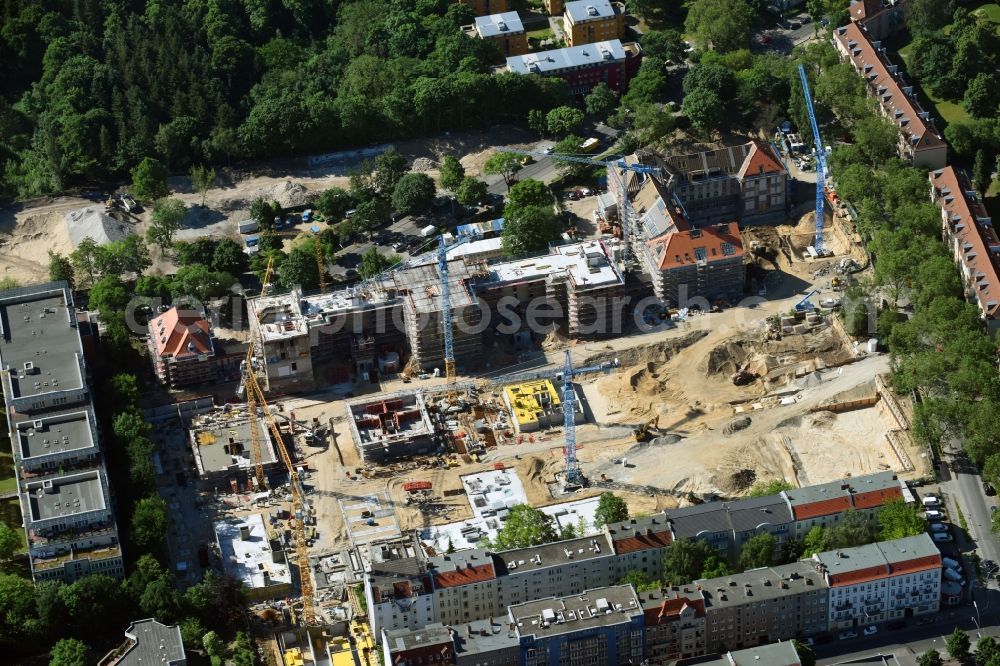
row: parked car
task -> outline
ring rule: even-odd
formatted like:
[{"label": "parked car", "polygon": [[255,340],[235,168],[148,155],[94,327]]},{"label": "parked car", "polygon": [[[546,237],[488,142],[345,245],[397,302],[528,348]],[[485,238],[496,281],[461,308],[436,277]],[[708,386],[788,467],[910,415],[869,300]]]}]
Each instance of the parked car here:
[{"label": "parked car", "polygon": [[929,525],[929,530],[933,533],[941,533],[948,532],[949,530],[948,526],[943,523],[936,522]]},{"label": "parked car", "polygon": [[941,501],[937,496],[928,494],[922,498],[922,503],[925,508],[935,508],[941,506]]},{"label": "parked car", "polygon": [[940,521],[945,519],[946,515],[942,511],[934,509],[930,509],[925,512],[925,516],[927,520],[934,521]]},{"label": "parked car", "polygon": [[951,534],[947,533],[936,532],[931,535],[934,542],[945,543],[951,542],[954,540]]},{"label": "parked car", "polygon": [[867,627],[863,630],[864,636],[872,636],[877,634],[878,630],[875,625],[871,625]]},{"label": "parked car", "polygon": [[848,630],[840,633],[838,636],[838,640],[845,640],[855,638],[858,636],[857,632],[852,630]]},{"label": "parked car", "polygon": [[984,494],[988,496],[992,496],[996,495],[996,491],[994,487],[988,482],[984,481],[983,484],[983,488]]}]

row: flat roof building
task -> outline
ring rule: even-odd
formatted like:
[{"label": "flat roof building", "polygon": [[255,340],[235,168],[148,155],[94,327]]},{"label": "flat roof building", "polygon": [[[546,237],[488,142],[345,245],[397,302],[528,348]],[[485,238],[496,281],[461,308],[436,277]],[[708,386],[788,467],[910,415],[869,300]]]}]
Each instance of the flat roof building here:
[{"label": "flat roof building", "polygon": [[637,74],[641,62],[642,52],[640,45],[635,42],[622,43],[618,38],[593,43],[509,57],[506,62],[507,71],[524,74],[536,74],[544,76],[556,76],[566,79],[571,93],[580,95],[588,93],[595,85],[602,82],[615,91],[624,92],[632,78]]},{"label": "flat roof building", "polygon": [[249,598],[256,601],[289,596],[292,590],[290,569],[284,552],[277,537],[269,535],[261,514],[252,514],[246,517],[221,521],[214,524],[215,534],[225,571],[244,584]]},{"label": "flat roof building", "polygon": [[607,0],[575,0],[565,3],[563,26],[567,43],[570,47],[614,39],[620,39],[624,36],[625,20],[625,8],[624,4]]},{"label": "flat roof building", "polygon": [[[217,408],[205,414],[196,415],[189,426],[190,443],[199,477],[206,484],[218,486],[235,481],[240,482],[254,477],[253,469],[256,463],[252,459],[252,438],[250,418],[244,404],[235,407]],[[278,466],[277,455],[269,429],[261,416],[255,416],[262,457],[261,462],[266,473]]]},{"label": "flat roof building", "polygon": [[349,425],[353,439],[363,461],[381,463],[429,452],[435,447],[435,431],[423,392],[400,392],[389,396],[382,396],[377,399],[359,399],[348,403]]},{"label": "flat roof building", "polygon": [[462,30],[467,36],[480,39],[494,45],[502,57],[524,54],[528,52],[528,41],[526,32],[517,11],[510,11],[497,14],[477,17],[474,24],[462,26]]},{"label": "flat roof building", "polygon": [[[503,386],[503,399],[512,416],[512,422],[516,432],[533,432],[543,428],[560,425],[563,421],[562,404],[561,396],[550,379],[539,379]],[[578,411],[583,412],[578,402],[573,402]]]},{"label": "flat roof building", "polygon": [[133,622],[125,632],[126,641],[99,662],[99,666],[148,666],[152,665],[169,666],[186,666],[187,662],[179,627],[162,624],[153,618]]},{"label": "flat roof building", "polygon": [[0,294],[0,364],[3,368],[2,385],[18,484],[17,489],[34,580],[57,579],[71,580],[91,572],[117,576],[124,574],[115,520],[109,499],[110,492],[100,453],[100,442],[88,387],[79,321],[67,284],[57,282],[7,290]]}]

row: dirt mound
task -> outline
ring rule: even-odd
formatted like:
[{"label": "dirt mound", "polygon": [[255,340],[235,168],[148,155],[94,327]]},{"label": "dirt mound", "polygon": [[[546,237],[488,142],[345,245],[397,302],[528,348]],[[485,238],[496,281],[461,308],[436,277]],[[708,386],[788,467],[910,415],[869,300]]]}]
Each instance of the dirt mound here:
[{"label": "dirt mound", "polygon": [[700,369],[707,375],[721,374],[729,375],[738,371],[746,362],[753,350],[749,341],[743,340],[733,340],[720,345],[711,350],[704,360]]},{"label": "dirt mound", "polygon": [[633,391],[646,395],[659,393],[664,387],[665,381],[660,379],[659,373],[656,371],[657,365],[651,362],[646,364],[646,368],[635,371],[628,375],[628,382]]},{"label": "dirt mound", "polygon": [[569,340],[558,327],[548,332],[541,343],[541,349],[548,351],[565,347]]},{"label": "dirt mound", "polygon": [[425,157],[419,157],[414,159],[410,169],[414,172],[424,172],[436,169],[438,167],[433,160]]},{"label": "dirt mound", "polygon": [[595,365],[613,360],[617,358],[624,369],[633,366],[646,365],[650,363],[661,364],[665,363],[675,356],[679,351],[697,342],[709,334],[708,330],[696,330],[678,338],[673,338],[662,342],[634,347],[625,350],[617,351],[611,344],[607,345],[607,351],[602,351],[585,358],[579,365]]},{"label": "dirt mound", "polygon": [[829,428],[834,424],[837,418],[835,413],[827,411],[821,411],[813,414],[808,417],[808,426],[812,428]]},{"label": "dirt mound", "polygon": [[285,208],[306,205],[310,199],[310,192],[300,183],[287,179],[279,183],[246,191],[228,198],[221,198],[215,206],[223,211],[248,210],[254,200],[259,198],[268,201],[275,201]]},{"label": "dirt mound", "polygon": [[747,416],[744,416],[733,420],[726,424],[723,429],[723,434],[728,435],[732,435],[732,434],[750,427],[752,422],[751,418]]}]

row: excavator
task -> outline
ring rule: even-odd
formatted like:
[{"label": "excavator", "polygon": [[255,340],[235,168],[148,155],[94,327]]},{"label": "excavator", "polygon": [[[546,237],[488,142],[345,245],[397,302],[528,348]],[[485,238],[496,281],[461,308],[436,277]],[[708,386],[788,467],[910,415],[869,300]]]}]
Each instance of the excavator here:
[{"label": "excavator", "polygon": [[640,442],[648,441],[654,437],[651,431],[659,431],[659,421],[660,417],[658,414],[655,418],[651,419],[637,428],[633,430],[633,434],[635,441]]}]

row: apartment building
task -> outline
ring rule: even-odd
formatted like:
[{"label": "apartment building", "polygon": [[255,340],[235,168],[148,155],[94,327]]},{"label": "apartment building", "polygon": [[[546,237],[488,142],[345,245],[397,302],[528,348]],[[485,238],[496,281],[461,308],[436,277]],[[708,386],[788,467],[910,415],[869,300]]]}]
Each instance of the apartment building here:
[{"label": "apartment building", "polygon": [[638,593],[644,611],[646,652],[644,661],[653,665],[671,664],[678,660],[705,655],[706,611],[704,594],[699,586],[693,584],[680,587],[673,586],[653,591]]},{"label": "apartment building", "polygon": [[616,38],[582,45],[556,49],[507,58],[505,70],[522,74],[533,74],[563,78],[567,82],[569,91],[572,95],[585,95],[600,82],[617,92],[624,92],[632,78],[637,74],[641,64],[642,52],[640,45],[635,42],[622,42]]},{"label": "apartment building", "polygon": [[415,632],[404,630],[383,630],[381,642],[385,666],[429,666],[435,664],[453,664],[455,659],[455,650],[452,630],[439,623],[432,623]]},{"label": "apartment building", "polygon": [[474,24],[462,26],[463,32],[471,38],[480,39],[495,46],[499,55],[505,58],[511,56],[525,54],[529,52],[527,34],[517,12],[513,11],[477,17]]},{"label": "apartment building", "polygon": [[872,40],[883,40],[905,27],[904,4],[903,0],[851,0],[848,10],[851,21],[863,26]]},{"label": "apartment building", "polygon": [[159,381],[173,389],[209,382],[217,378],[216,354],[208,320],[199,311],[181,310],[175,306],[150,320],[148,327],[147,342],[154,371]]},{"label": "apartment building", "polygon": [[900,157],[918,167],[933,169],[943,168],[947,164],[948,147],[935,126],[930,114],[920,107],[913,86],[904,80],[898,66],[889,61],[882,41],[869,33],[866,21],[854,22],[834,30],[834,44],[842,60],[850,63],[865,80],[869,93],[875,97],[884,116],[898,128],[899,138],[897,147]]},{"label": "apartment building", "polygon": [[565,9],[565,4],[564,0],[543,0],[543,5],[546,13],[551,16],[559,16],[563,14]]},{"label": "apartment building", "polygon": [[820,553],[812,557],[816,568],[825,578],[829,588],[828,626],[830,631],[885,622],[905,617],[917,616],[937,612],[940,605],[942,568],[941,553],[927,533],[911,537],[835,551]]},{"label": "apartment building", "polygon": [[684,660],[677,662],[677,666],[681,666],[698,664],[700,666],[759,666],[763,664],[770,666],[801,666],[801,662],[793,643],[789,641],[777,643],[739,650],[734,650],[719,655],[715,658]]},{"label": "apartment building", "polygon": [[793,533],[800,538],[815,526],[823,528],[835,526],[846,511],[854,510],[872,518],[884,503],[898,499],[908,502],[915,501],[905,483],[892,472],[882,472],[874,474],[784,491],[779,495],[786,501],[794,519]]},{"label": "apartment building", "polygon": [[704,595],[707,619],[706,624],[705,647],[710,652],[734,648],[739,649],[826,631],[829,602],[827,585],[822,574],[808,560],[780,566],[752,570],[730,576],[696,581]]},{"label": "apartment building", "polygon": [[967,298],[978,307],[991,335],[995,337],[1000,324],[1000,238],[984,205],[973,188],[965,172],[948,166],[929,173],[931,199],[941,210],[943,235],[959,268]]},{"label": "apartment building", "polygon": [[566,42],[570,47],[610,40],[618,40],[624,36],[625,22],[625,7],[623,3],[606,0],[573,0],[564,4],[563,26]]},{"label": "apartment building", "polygon": [[17,491],[26,534],[32,575],[35,580],[61,579],[69,581],[90,573],[101,573],[118,578],[123,575],[122,557],[111,495],[101,453],[101,445],[91,400],[78,320],[67,284],[59,282],[8,290],[0,293],[0,362],[3,368],[2,382],[17,481]]},{"label": "apartment building", "polygon": [[463,4],[468,5],[473,11],[476,16],[485,16],[512,11],[513,6],[511,0],[458,0]]},{"label": "apartment building", "polygon": [[742,240],[738,224],[731,222],[674,232],[646,242],[642,250],[648,272],[652,277],[654,292],[662,301],[684,308],[695,299],[712,304],[722,301],[734,303],[743,295],[746,276]]},{"label": "apartment building", "polygon": [[522,666],[588,666],[598,664],[639,664],[644,656],[644,612],[632,587],[620,585],[590,589],[580,594],[555,598],[545,598],[511,606],[508,611],[509,620],[514,626],[519,643]]},{"label": "apartment building", "polygon": [[149,664],[160,664],[164,666],[186,666],[187,662],[179,626],[165,625],[154,619],[145,619],[132,622],[125,632],[126,640],[118,647],[109,653],[99,662],[99,666],[149,666]]}]

